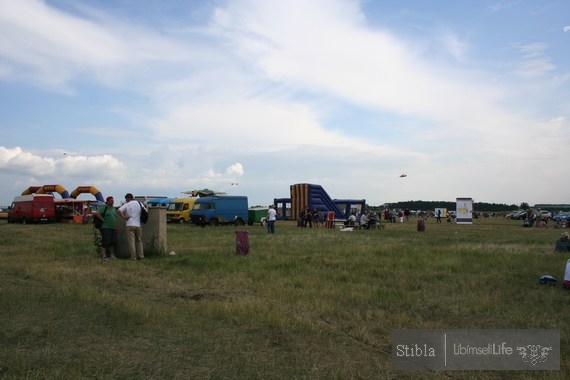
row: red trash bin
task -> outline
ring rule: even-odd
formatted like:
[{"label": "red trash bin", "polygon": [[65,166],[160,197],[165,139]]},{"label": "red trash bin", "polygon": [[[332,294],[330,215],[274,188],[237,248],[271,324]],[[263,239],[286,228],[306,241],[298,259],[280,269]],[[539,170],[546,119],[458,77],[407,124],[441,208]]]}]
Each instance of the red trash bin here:
[{"label": "red trash bin", "polygon": [[325,223],[326,227],[330,229],[334,228],[334,219],[335,215],[334,212],[329,211],[327,215],[327,219]]},{"label": "red trash bin", "polygon": [[425,231],[425,223],[423,219],[418,219],[417,224],[417,231]]},{"label": "red trash bin", "polygon": [[247,255],[249,252],[249,245],[248,232],[246,231],[235,231],[236,235],[236,255]]}]

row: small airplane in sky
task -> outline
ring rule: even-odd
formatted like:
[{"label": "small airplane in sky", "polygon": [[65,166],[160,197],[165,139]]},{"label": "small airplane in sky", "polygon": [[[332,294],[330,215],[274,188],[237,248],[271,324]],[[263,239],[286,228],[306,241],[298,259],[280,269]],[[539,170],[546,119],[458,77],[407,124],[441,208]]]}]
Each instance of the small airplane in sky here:
[{"label": "small airplane in sky", "polygon": [[401,178],[407,177],[407,174],[403,173],[400,175],[400,179]]}]

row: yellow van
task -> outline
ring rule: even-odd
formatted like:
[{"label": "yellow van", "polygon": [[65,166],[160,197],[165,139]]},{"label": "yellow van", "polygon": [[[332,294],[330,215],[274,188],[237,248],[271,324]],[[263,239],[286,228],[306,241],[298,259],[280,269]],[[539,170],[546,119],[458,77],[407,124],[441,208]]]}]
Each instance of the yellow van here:
[{"label": "yellow van", "polygon": [[170,202],[167,208],[166,214],[167,222],[181,223],[185,223],[190,221],[190,212],[192,209],[196,198],[176,198]]}]

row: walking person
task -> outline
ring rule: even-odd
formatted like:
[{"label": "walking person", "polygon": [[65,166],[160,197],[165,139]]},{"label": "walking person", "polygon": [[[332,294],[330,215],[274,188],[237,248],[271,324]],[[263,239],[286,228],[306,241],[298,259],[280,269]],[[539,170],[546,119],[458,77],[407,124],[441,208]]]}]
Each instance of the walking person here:
[{"label": "walking person", "polygon": [[270,205],[268,210],[267,217],[267,230],[270,235],[273,235],[275,232],[275,224],[277,213],[274,205]]},{"label": "walking person", "polygon": [[128,239],[130,258],[133,260],[140,260],[144,259],[142,236],[142,229],[140,219],[141,214],[144,207],[141,202],[135,201],[133,196],[130,192],[125,195],[125,202],[119,209],[117,213],[121,217],[126,221],[127,241]]},{"label": "walking person", "polygon": [[114,200],[112,196],[108,196],[104,205],[98,208],[93,217],[102,220],[102,225],[100,230],[101,238],[101,246],[100,257],[104,260],[115,259],[114,250],[117,242],[116,227],[116,218],[117,212],[114,206]]}]

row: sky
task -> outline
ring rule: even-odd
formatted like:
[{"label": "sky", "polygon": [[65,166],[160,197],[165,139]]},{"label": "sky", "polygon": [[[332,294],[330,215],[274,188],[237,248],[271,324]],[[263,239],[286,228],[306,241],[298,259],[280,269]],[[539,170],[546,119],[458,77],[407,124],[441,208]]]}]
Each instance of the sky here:
[{"label": "sky", "polygon": [[[205,188],[236,195],[248,195],[250,205],[268,205],[276,198],[288,198],[292,183],[320,184],[333,199],[365,199],[370,206],[407,200],[452,201],[459,197],[471,197],[476,202],[515,204],[569,203],[570,89],[570,2],[566,0],[358,0],[225,0],[207,1],[137,0],[0,0],[0,205],[7,205],[30,186],[59,185],[71,192],[79,186],[90,186],[121,200],[125,194],[180,197],[187,191]],[[81,194],[78,199],[92,199],[92,194]]]}]

